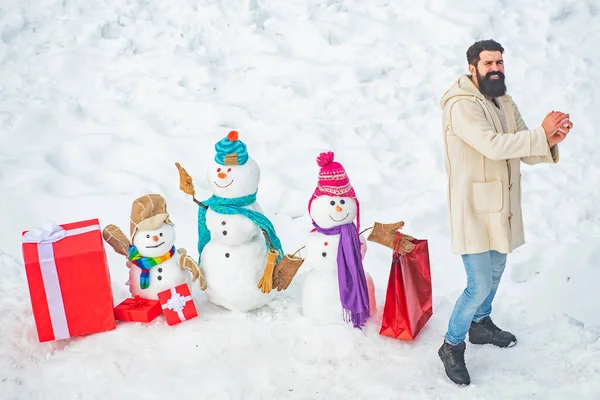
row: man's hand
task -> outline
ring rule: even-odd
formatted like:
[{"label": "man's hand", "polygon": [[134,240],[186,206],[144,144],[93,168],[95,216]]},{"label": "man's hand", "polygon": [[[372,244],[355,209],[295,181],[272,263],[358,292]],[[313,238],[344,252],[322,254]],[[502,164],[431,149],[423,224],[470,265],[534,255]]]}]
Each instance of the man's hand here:
[{"label": "man's hand", "polygon": [[552,147],[558,143],[562,142],[573,126],[573,125],[569,118],[569,115],[558,111],[552,111],[546,115],[542,123],[542,127],[544,128],[549,146]]},{"label": "man's hand", "polygon": [[570,119],[563,125],[564,126],[559,127],[559,130],[566,134],[568,134],[572,128],[573,126],[572,120],[571,122]]},{"label": "man's hand", "polygon": [[555,134],[558,129],[564,125],[569,121],[569,115],[558,111],[552,111],[548,113],[542,122],[542,127],[543,127],[547,137],[550,137]]}]

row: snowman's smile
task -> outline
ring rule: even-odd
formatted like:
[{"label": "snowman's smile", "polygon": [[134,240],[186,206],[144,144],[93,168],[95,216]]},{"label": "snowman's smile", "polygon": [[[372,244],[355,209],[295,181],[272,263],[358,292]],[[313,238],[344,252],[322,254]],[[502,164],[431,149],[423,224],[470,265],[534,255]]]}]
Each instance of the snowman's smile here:
[{"label": "snowman's smile", "polygon": [[330,215],[329,215],[332,220],[336,222],[340,222],[346,219],[349,215],[349,213],[347,213],[346,216],[343,216],[345,217],[339,220],[335,219]]},{"label": "snowman's smile", "polygon": [[230,183],[224,186],[219,185],[216,181],[213,181],[217,187],[218,186],[220,188],[225,188],[229,186],[233,183],[234,179],[232,179]]},{"label": "snowman's smile", "polygon": [[146,246],[146,248],[155,248],[159,247],[164,244],[164,242],[160,242],[162,243],[152,246]]}]

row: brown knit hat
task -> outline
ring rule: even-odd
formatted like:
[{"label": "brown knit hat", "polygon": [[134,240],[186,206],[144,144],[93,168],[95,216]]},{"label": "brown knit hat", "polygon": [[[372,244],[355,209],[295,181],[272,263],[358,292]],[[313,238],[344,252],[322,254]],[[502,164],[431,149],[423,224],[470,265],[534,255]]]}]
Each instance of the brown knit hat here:
[{"label": "brown knit hat", "polygon": [[173,225],[175,225],[170,221],[165,200],[160,194],[146,194],[134,200],[132,207],[130,219],[130,234],[132,241],[135,234],[138,229],[147,230],[157,229],[161,224],[166,223]]}]

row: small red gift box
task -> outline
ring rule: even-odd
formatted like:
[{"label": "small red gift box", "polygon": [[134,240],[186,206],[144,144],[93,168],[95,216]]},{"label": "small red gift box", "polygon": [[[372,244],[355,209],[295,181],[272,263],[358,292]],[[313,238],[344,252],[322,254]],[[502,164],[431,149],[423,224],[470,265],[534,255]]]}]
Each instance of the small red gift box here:
[{"label": "small red gift box", "polygon": [[158,295],[166,320],[169,325],[174,325],[193,318],[197,316],[197,310],[190,294],[189,286],[185,283],[175,287],[158,293]]},{"label": "small red gift box", "polygon": [[55,340],[115,329],[116,325],[113,310],[113,302],[110,278],[99,222],[97,218],[63,225],[52,224],[23,232],[23,243],[22,248],[33,313],[40,342]]},{"label": "small red gift box", "polygon": [[134,298],[128,298],[115,307],[114,312],[116,320],[138,322],[150,322],[160,315],[162,312],[162,308],[159,300],[146,299],[136,295]]}]

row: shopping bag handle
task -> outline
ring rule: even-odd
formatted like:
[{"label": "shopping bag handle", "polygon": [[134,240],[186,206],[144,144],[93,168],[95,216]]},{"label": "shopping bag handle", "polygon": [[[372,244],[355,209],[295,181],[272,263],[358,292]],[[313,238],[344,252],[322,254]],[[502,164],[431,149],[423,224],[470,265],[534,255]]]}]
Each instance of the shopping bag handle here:
[{"label": "shopping bag handle", "polygon": [[401,231],[397,231],[396,234],[394,241],[394,253],[397,254],[399,253],[399,248],[400,250],[400,254],[403,255],[405,254],[403,245],[402,247],[401,245],[402,241],[402,237],[403,235]]},{"label": "shopping bag handle", "polygon": [[401,231],[397,231],[396,234],[393,245],[394,254],[404,255],[411,252],[415,248],[415,244],[411,241],[415,239],[412,236],[403,234]]}]

